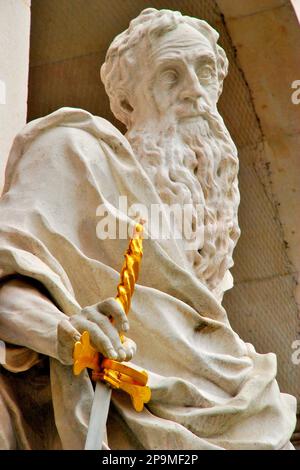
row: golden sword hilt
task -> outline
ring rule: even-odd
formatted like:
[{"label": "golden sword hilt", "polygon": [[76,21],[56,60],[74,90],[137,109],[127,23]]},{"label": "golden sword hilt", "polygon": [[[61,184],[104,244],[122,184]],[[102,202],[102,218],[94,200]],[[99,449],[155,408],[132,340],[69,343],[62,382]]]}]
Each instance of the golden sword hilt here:
[{"label": "golden sword hilt", "polygon": [[[138,371],[131,367],[120,362],[105,358],[90,344],[89,332],[85,331],[82,335],[80,341],[75,343],[73,355],[74,362],[73,367],[73,371],[75,375],[79,375],[83,369],[88,368],[93,370],[92,375],[92,380],[101,380],[108,384],[113,388],[122,390],[130,395],[134,407],[136,411],[142,411],[145,403],[149,402],[151,395],[151,389],[147,386],[148,374],[144,371]],[[138,277],[140,264],[143,254],[142,243],[143,227],[142,223],[136,224],[133,237],[130,241],[129,246],[125,254],[125,260],[120,275],[120,282],[117,287],[117,292],[116,300],[124,310],[126,314],[128,314],[135,285]],[[121,341],[125,340],[121,334]]]}]

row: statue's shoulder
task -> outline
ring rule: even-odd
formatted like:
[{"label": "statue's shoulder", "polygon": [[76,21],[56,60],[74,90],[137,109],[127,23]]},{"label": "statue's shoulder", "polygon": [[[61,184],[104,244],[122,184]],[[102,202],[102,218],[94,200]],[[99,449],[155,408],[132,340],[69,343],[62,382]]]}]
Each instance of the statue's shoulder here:
[{"label": "statue's shoulder", "polygon": [[[20,140],[27,143],[47,131],[56,129],[60,129],[60,134],[63,135],[70,136],[68,129],[72,129],[72,135],[76,136],[76,130],[80,131],[84,131],[91,136],[104,141],[108,144],[112,143],[113,145],[117,142],[129,147],[127,140],[116,127],[107,120],[101,117],[96,116],[85,110],[77,108],[63,107],[45,116],[32,121],[28,123],[17,137]],[[78,136],[83,136],[82,132],[78,132]]]},{"label": "statue's shoulder", "polygon": [[27,123],[15,139],[7,163],[5,180],[7,185],[20,162],[28,161],[41,152],[44,156],[43,161],[46,162],[57,155],[63,160],[67,147],[86,149],[86,152],[82,153],[86,159],[92,158],[92,155],[99,154],[100,149],[99,144],[109,146],[115,153],[120,154],[121,152],[132,153],[131,148],[127,140],[115,126],[105,119],[94,115],[85,110],[76,108],[63,107],[50,114]]}]

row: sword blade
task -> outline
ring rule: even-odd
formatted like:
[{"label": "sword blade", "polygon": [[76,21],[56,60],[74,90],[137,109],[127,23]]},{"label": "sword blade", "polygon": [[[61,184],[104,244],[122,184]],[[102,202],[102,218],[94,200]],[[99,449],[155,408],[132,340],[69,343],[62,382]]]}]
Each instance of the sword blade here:
[{"label": "sword blade", "polygon": [[91,412],[88,430],[85,446],[85,450],[101,450],[103,440],[106,434],[106,426],[110,403],[112,391],[110,387],[103,383],[99,381],[96,382],[95,392]]}]

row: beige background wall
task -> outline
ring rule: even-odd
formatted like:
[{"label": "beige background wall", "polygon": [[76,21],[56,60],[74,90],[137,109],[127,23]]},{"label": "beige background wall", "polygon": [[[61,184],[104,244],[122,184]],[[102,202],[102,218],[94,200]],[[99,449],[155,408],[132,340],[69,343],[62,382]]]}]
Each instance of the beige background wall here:
[{"label": "beige background wall", "polygon": [[15,135],[26,122],[27,106],[27,96],[29,53],[30,19],[30,0],[0,0],[0,194],[2,189],[4,168],[12,141]]},{"label": "beige background wall", "polygon": [[300,173],[299,151],[299,108],[291,103],[291,81],[300,78],[299,62],[300,32],[294,11],[288,0],[217,0],[171,0],[167,1],[115,0],[32,0],[32,21],[28,118],[32,119],[48,113],[62,106],[81,107],[110,120],[120,127],[112,116],[104,90],[99,78],[99,68],[104,59],[105,52],[112,38],[127,27],[129,21],[146,7],[179,9],[183,13],[205,19],[220,32],[221,42],[227,53],[230,63],[230,72],[225,84],[219,108],[239,150],[241,203],[239,215],[242,235],[235,253],[236,264],[233,270],[236,287],[225,296],[225,303],[233,327],[246,340],[252,342],[259,352],[275,351],[278,357],[279,379],[282,390],[300,396],[300,365],[294,365],[291,360],[291,344],[300,335],[299,312],[296,303],[295,288],[300,269],[299,244]]},{"label": "beige background wall", "polygon": [[[251,206],[243,209],[243,205],[247,204],[247,191],[242,192],[241,222],[252,236],[254,258],[264,267],[256,266],[254,277],[249,277],[249,272],[245,273],[245,252],[250,253],[248,242],[242,237],[240,245],[237,250],[235,276],[238,280],[235,290],[227,296],[226,303],[232,314],[232,323],[242,336],[251,340],[254,336],[257,346],[264,349],[266,344],[276,343],[280,362],[285,355],[285,365],[281,371],[283,383],[294,380],[296,394],[300,389],[299,365],[290,365],[291,344],[293,336],[299,338],[300,274],[300,149],[300,105],[293,104],[291,98],[293,81],[300,78],[300,26],[290,1],[282,0],[271,0],[236,2],[229,0],[216,0],[225,17],[226,26],[246,82],[249,88],[260,132],[247,152],[251,157],[250,166],[262,183],[260,188],[265,194],[266,207],[271,203],[273,210],[274,223],[261,213],[262,220],[256,217],[252,220],[251,207],[255,197],[255,187],[248,190]],[[265,307],[260,322],[253,308],[259,295],[260,305]],[[263,238],[259,245],[269,245],[267,251],[263,250],[258,258],[255,244],[258,236]],[[246,321],[240,317],[237,309],[242,306],[247,315]],[[280,237],[284,250],[279,250],[274,237]],[[270,342],[264,338],[267,333],[275,339]],[[262,198],[258,197],[257,204],[262,204]],[[248,250],[242,246],[244,242],[248,244]],[[249,299],[253,300],[249,306],[245,305]],[[244,216],[251,219],[243,223]],[[296,311],[294,301],[299,303]],[[280,302],[279,297],[286,300]],[[246,149],[240,149],[240,153]]]}]

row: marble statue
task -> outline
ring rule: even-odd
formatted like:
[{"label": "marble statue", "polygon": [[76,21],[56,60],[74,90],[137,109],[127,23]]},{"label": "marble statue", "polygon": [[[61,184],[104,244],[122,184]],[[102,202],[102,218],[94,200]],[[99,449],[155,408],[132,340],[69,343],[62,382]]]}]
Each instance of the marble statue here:
[{"label": "marble statue", "polygon": [[[205,22],[166,10],[145,9],[110,45],[100,72],[114,115],[128,127],[125,137],[106,120],[79,109],[64,108],[28,124],[16,138],[8,161],[4,192],[0,202],[0,339],[6,342],[6,360],[0,371],[0,447],[4,449],[83,449],[93,397],[93,387],[87,371],[75,378],[72,371],[73,344],[84,330],[89,330],[94,346],[104,355],[145,368],[149,373],[152,398],[142,413],[135,413],[126,394],[114,390],[107,426],[108,447],[115,449],[291,449],[289,441],[296,422],[296,399],[280,392],[276,379],[276,355],[260,354],[233,331],[221,303],[224,291],[232,287],[232,254],[240,233],[237,216],[239,200],[237,151],[216,107],[228,66],[224,51],[217,43],[219,34]],[[127,240],[120,237],[101,237],[97,230],[100,206],[118,224],[119,232],[135,223],[136,217],[119,209],[119,198],[125,196],[128,206],[178,205],[190,207],[188,222],[195,237],[160,238],[149,235],[144,241],[144,257],[128,320],[113,298]],[[172,226],[175,234],[180,232],[179,219],[175,217]],[[118,332],[126,333],[130,339],[120,344]],[[110,314],[116,319],[113,325],[107,320]]]}]

